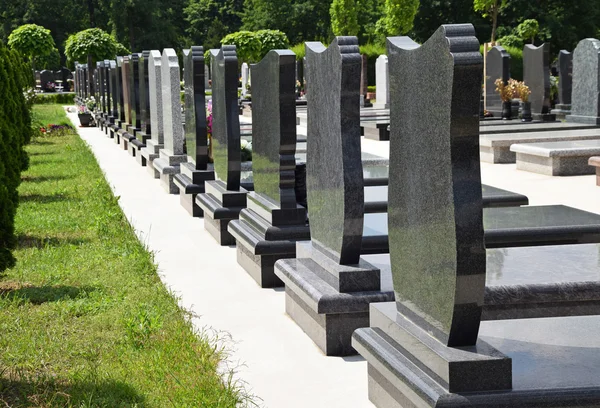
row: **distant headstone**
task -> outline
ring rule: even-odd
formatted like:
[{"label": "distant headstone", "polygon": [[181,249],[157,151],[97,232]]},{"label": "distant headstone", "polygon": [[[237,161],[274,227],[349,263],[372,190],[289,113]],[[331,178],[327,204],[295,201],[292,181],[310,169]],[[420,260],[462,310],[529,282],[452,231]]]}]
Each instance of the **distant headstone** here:
[{"label": "distant headstone", "polygon": [[151,133],[150,106],[149,89],[149,63],[150,51],[146,50],[141,53],[139,65],[139,84],[140,106],[140,125],[141,133],[149,137]]},{"label": "distant headstone", "polygon": [[235,46],[223,46],[218,50],[211,50],[212,70],[212,105],[213,119],[212,136],[213,146],[212,151],[216,176],[220,180],[224,182],[227,190],[237,191],[240,187],[241,157],[239,117],[237,105],[238,63]]},{"label": "distant headstone", "polygon": [[133,53],[130,57],[130,69],[129,73],[130,79],[130,92],[129,90],[131,109],[131,124],[134,129],[140,130],[141,126],[140,97],[140,80],[139,76],[140,72],[140,58],[141,54],[137,53]]},{"label": "distant headstone", "polygon": [[96,73],[98,85],[97,85],[96,89],[99,95],[98,101],[98,107],[101,112],[105,112],[106,107],[105,102],[106,92],[105,92],[104,69],[104,61],[98,61],[96,64]]},{"label": "distant headstone", "polygon": [[241,75],[242,81],[241,79],[242,92],[242,96],[245,97],[248,93],[248,89],[247,89],[249,82],[249,68],[248,64],[244,62],[242,65],[241,70]]},{"label": "distant headstone", "polygon": [[105,106],[106,104],[105,114],[106,124],[108,124],[108,118],[110,117],[111,113],[112,100],[110,79],[110,60],[104,60],[104,66],[105,88]]},{"label": "distant headstone", "polygon": [[54,91],[54,86],[53,88],[54,80],[54,74],[52,71],[48,70],[42,70],[40,73],[40,83],[42,91],[46,92],[50,91],[50,92]]},{"label": "distant headstone", "polygon": [[162,97],[163,105],[164,146],[164,151],[169,155],[180,155],[184,154],[184,139],[181,108],[180,97],[180,70],[177,55],[174,49],[168,48],[163,50],[162,59]]},{"label": "distant headstone", "polygon": [[532,114],[535,120],[554,121],[556,116],[550,114],[551,103],[550,96],[551,89],[550,80],[550,44],[546,43],[538,47],[530,44],[525,45],[523,52],[524,83],[531,89],[530,101]]},{"label": "distant headstone", "polygon": [[198,46],[192,46],[190,50],[184,50],[184,79],[185,101],[185,138],[188,161],[193,164],[196,170],[206,170],[208,163],[207,126],[205,100],[204,52],[202,47]]},{"label": "distant headstone", "polygon": [[162,59],[160,51],[156,50],[150,51],[148,67],[149,73],[149,99],[150,107],[151,129],[151,140],[156,145],[164,145],[163,111],[162,88]]},{"label": "distant headstone", "polygon": [[573,53],[573,80],[572,103],[571,115],[567,116],[567,121],[600,125],[600,40],[589,38],[579,42]]},{"label": "distant headstone", "polygon": [[566,118],[566,116],[571,114],[572,87],[573,65],[573,54],[564,50],[560,50],[558,57],[558,97],[559,101],[556,105],[555,109],[552,109],[552,113],[557,115],[557,119],[562,120]]},{"label": "distant headstone", "polygon": [[117,73],[118,89],[119,111],[119,125],[120,127],[124,123],[126,123],[125,108],[124,90],[123,75],[123,65],[124,57],[120,56],[117,56]]},{"label": "distant headstone", "polygon": [[65,92],[70,92],[72,91],[69,79],[73,79],[73,75],[71,71],[64,67],[59,70],[56,73],[58,77],[62,80],[63,90]]},{"label": "distant headstone", "polygon": [[376,103],[374,104],[374,108],[381,109],[385,109],[389,108],[389,76],[388,59],[387,55],[382,55],[377,58],[375,66],[376,72]]},{"label": "distant headstone", "polygon": [[117,119],[119,114],[118,109],[119,97],[118,99],[119,89],[120,85],[118,80],[116,60],[109,60],[109,71],[108,73],[110,78],[109,83],[110,90],[109,113],[109,118],[112,124]]},{"label": "distant headstone", "polygon": [[131,100],[132,102],[131,87],[130,67],[131,61],[131,56],[123,56],[122,68],[121,79],[122,81],[123,97],[124,119],[127,124],[132,125],[132,107]]},{"label": "distant headstone", "polygon": [[495,46],[490,48],[487,55],[486,64],[485,82],[486,86],[486,110],[491,113],[496,117],[500,117],[502,113],[502,101],[499,94],[496,90],[495,80],[501,78],[506,86],[510,77],[510,56],[506,50],[500,46]]}]

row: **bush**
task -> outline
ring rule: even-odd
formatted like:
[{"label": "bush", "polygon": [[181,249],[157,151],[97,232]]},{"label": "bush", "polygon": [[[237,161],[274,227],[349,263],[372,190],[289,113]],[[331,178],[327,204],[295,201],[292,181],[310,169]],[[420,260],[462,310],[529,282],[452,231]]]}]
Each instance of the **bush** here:
[{"label": "bush", "polygon": [[305,47],[304,43],[300,43],[291,47],[290,50],[295,53],[297,61],[298,60],[302,60],[305,56]]},{"label": "bush", "polygon": [[504,47],[523,48],[524,43],[522,39],[518,36],[513,34],[510,34],[503,37],[499,38],[497,42],[498,44],[503,46]]},{"label": "bush", "polygon": [[229,34],[221,40],[221,45],[235,45],[239,62],[255,63],[260,61],[271,49],[286,49],[289,45],[287,37],[283,32],[276,30],[260,30],[258,31],[241,31]]},{"label": "bush", "polygon": [[55,43],[49,30],[41,26],[34,24],[26,24],[17,28],[9,35],[8,42],[10,48],[17,51],[22,55],[29,58],[34,68],[36,61],[39,57],[47,56],[54,52],[58,53],[55,47]]},{"label": "bush", "polygon": [[10,250],[14,248],[16,241],[14,230],[14,220],[18,203],[18,189],[21,179],[21,172],[28,167],[28,159],[24,147],[30,140],[32,132],[29,108],[23,92],[32,84],[23,66],[22,58],[15,52],[9,50],[0,42],[0,97],[0,272],[14,264],[14,259]]},{"label": "bush", "polygon": [[74,94],[69,94],[53,93],[51,94],[48,93],[44,94],[36,94],[36,95],[33,101],[34,104],[60,104],[69,105],[74,104]]},{"label": "bush", "polygon": [[79,32],[68,37],[65,43],[65,54],[72,65],[75,61],[86,62],[89,54],[92,58],[92,63],[107,59],[114,59],[116,55],[124,55],[129,54],[129,50],[119,43],[109,34],[98,28],[91,28]]}]

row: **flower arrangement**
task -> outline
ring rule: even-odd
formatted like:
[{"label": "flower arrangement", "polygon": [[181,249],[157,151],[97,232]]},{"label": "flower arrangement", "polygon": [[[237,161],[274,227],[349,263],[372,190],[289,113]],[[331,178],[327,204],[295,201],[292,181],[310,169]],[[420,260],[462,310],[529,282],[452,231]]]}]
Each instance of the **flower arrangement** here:
[{"label": "flower arrangement", "polygon": [[511,79],[513,90],[513,95],[521,100],[523,103],[527,103],[531,92],[530,88],[522,81],[513,80]]},{"label": "flower arrangement", "polygon": [[96,107],[97,103],[94,97],[95,96],[91,96],[85,99],[85,105],[87,108],[89,112],[93,112]]},{"label": "flower arrangement", "polygon": [[505,84],[503,80],[501,78],[497,78],[494,83],[496,87],[496,92],[498,92],[502,101],[505,102],[510,102],[512,99],[514,94],[514,90],[510,82],[509,82]]},{"label": "flower arrangement", "polygon": [[242,139],[241,142],[241,161],[251,161],[252,159],[252,143],[253,142]]},{"label": "flower arrangement", "polygon": [[45,85],[45,90],[48,92],[55,92],[56,90],[56,86],[54,82],[47,82]]},{"label": "flower arrangement", "polygon": [[212,126],[213,122],[212,105],[212,99],[209,99],[206,106],[207,129],[207,136],[208,154],[209,162],[213,162],[212,147]]}]

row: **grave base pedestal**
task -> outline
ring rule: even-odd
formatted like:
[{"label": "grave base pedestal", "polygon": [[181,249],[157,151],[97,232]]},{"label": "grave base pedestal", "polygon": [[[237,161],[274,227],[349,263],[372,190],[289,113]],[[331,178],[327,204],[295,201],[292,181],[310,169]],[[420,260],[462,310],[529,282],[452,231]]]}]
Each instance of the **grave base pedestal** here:
[{"label": "grave base pedestal", "polygon": [[208,181],[214,180],[214,171],[210,169],[208,170],[195,170],[193,163],[184,163],[180,165],[180,174],[175,175],[174,182],[179,189],[180,201],[181,205],[185,208],[188,213],[194,217],[203,217],[203,210],[196,204],[196,196],[205,192],[205,182]]},{"label": "grave base pedestal", "polygon": [[567,122],[580,123],[596,125],[600,125],[600,117],[594,116],[588,116],[576,115],[570,114],[566,119]]},{"label": "grave base pedestal", "polygon": [[160,178],[160,172],[156,171],[153,165],[154,160],[158,159],[160,150],[164,148],[164,144],[159,144],[150,139],[146,143],[146,147],[141,150],[141,156],[140,160],[143,167],[144,164],[147,168],[149,173],[155,178]]},{"label": "grave base pedestal", "polygon": [[143,165],[141,159],[137,159],[137,157],[141,155],[141,150],[146,146],[146,142],[151,136],[138,130],[135,135],[135,138],[130,140],[129,147],[129,152],[131,156],[135,157],[137,162]]},{"label": "grave base pedestal", "polygon": [[[255,210],[257,206],[254,197],[258,196],[253,193],[248,193],[248,208],[241,211],[239,219],[230,222],[228,228],[229,233],[235,238],[237,249],[237,261],[252,277],[261,288],[283,287],[283,282],[275,275],[274,266],[275,262],[280,259],[296,258],[296,241],[310,240],[310,230],[305,221],[295,225],[273,226],[271,222],[263,217]],[[279,210],[283,212],[278,215],[290,219],[294,219],[294,215],[286,216],[284,210]],[[305,220],[305,208],[299,207],[302,220]],[[296,208],[289,211],[297,212]]]},{"label": "grave base pedestal", "polygon": [[159,152],[159,157],[153,161],[152,165],[158,174],[161,180],[161,184],[166,191],[170,194],[179,194],[179,189],[174,182],[174,176],[180,172],[180,164],[187,162],[187,155],[175,155],[165,149],[161,149]]},{"label": "grave base pedestal", "polygon": [[556,115],[554,114],[547,113],[543,114],[539,114],[537,113],[532,115],[533,120],[537,121],[548,122],[552,122],[556,121]]},{"label": "grave base pedestal", "polygon": [[358,265],[348,266],[340,265],[313,247],[312,242],[297,242],[296,247],[296,259],[286,259],[278,261],[275,265],[275,274],[285,283],[286,299],[286,312],[304,331],[327,356],[349,356],[357,353],[350,342],[353,331],[362,327],[369,327],[369,304],[379,302],[388,302],[394,299],[393,290],[385,291],[380,290],[381,285],[380,270],[362,258]]},{"label": "grave base pedestal", "polygon": [[247,191],[241,187],[239,191],[231,191],[226,189],[226,185],[222,180],[205,181],[205,193],[196,195],[196,204],[202,209],[204,218],[204,227],[215,239],[222,246],[235,244],[235,238],[228,231],[228,225],[230,221],[238,219],[240,213],[246,206],[246,199]]},{"label": "grave base pedestal", "polygon": [[565,120],[567,116],[571,114],[571,105],[569,104],[557,104],[555,108],[556,109],[552,109],[551,113],[556,115],[556,119],[559,120]]}]

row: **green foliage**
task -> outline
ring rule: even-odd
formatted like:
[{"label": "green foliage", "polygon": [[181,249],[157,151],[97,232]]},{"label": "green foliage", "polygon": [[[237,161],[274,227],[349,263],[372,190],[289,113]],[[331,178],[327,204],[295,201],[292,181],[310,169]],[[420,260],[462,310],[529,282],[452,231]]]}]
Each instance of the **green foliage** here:
[{"label": "green foliage", "polygon": [[473,6],[474,10],[479,13],[484,17],[492,19],[492,26],[491,41],[494,42],[495,40],[495,35],[497,24],[497,19],[499,15],[502,11],[507,5],[509,0],[473,0]]},{"label": "green foliage", "polygon": [[382,36],[395,36],[407,34],[413,28],[415,17],[418,11],[420,2],[419,0],[385,0],[384,15],[376,24],[376,31]]},{"label": "green foliage", "polygon": [[204,45],[205,49],[218,48],[221,44],[220,40],[228,34],[238,31],[241,26],[241,19],[240,15],[243,9],[244,0],[189,0],[189,4],[184,9],[185,20],[187,23],[186,33],[190,38],[192,44]]},{"label": "green foliage", "polygon": [[518,36],[513,34],[509,34],[507,35],[502,37],[497,40],[497,43],[503,46],[505,46],[517,48],[523,48],[523,39]]},{"label": "green foliage", "polygon": [[47,56],[57,51],[55,45],[54,40],[51,35],[50,30],[35,24],[25,24],[14,30],[8,37],[8,44],[10,48],[17,51],[24,56],[30,59],[30,60],[35,68],[37,58],[43,56]]},{"label": "green foliage", "polygon": [[74,97],[72,94],[50,93],[39,93],[41,94],[36,94],[32,104],[38,105],[57,104],[66,105],[70,105],[74,104]]},{"label": "green foliage", "polygon": [[13,265],[14,259],[10,251],[16,244],[14,221],[19,200],[18,190],[21,180],[21,172],[28,167],[28,156],[23,147],[30,141],[32,132],[29,106],[25,99],[24,90],[31,85],[31,80],[27,78],[22,61],[17,55],[16,51],[10,51],[0,42],[0,202],[0,272]]},{"label": "green foliage", "polygon": [[[92,63],[106,59],[113,59],[117,54],[117,41],[110,35],[101,29],[97,28],[86,29],[68,37],[65,46],[65,53],[70,63],[77,61],[86,61],[89,54],[92,58]],[[130,52],[125,49],[126,53]]]},{"label": "green foliage", "polygon": [[339,36],[355,36],[359,33],[358,16],[358,11],[354,0],[333,0],[330,7],[331,25],[334,35]]},{"label": "green foliage", "polygon": [[523,52],[522,47],[514,47],[503,45],[503,47],[509,54],[511,58],[510,63],[510,74],[511,78],[518,80],[523,80]]},{"label": "green foliage", "polygon": [[123,56],[131,53],[132,52],[123,45],[115,40],[115,55]]},{"label": "green foliage", "polygon": [[43,69],[52,70],[57,70],[61,68],[60,59],[60,54],[58,49],[54,48],[50,54],[42,56],[36,57],[35,67],[39,70],[45,70]]},{"label": "green foliage", "polygon": [[289,45],[288,39],[283,32],[276,30],[260,30],[255,32],[247,31],[241,31],[227,35],[221,41],[222,45],[236,45],[238,58],[240,62],[257,63],[272,49],[287,49]]},{"label": "green foliage", "polygon": [[369,59],[375,59],[379,57],[380,55],[384,55],[388,53],[387,52],[385,45],[378,44],[374,44],[368,43],[370,44],[361,45],[359,48],[360,52],[362,55],[366,55]]},{"label": "green foliage", "polygon": [[533,45],[535,38],[540,31],[540,27],[538,21],[534,19],[526,19],[522,23],[518,25],[515,31],[520,37],[523,41],[530,40]]},{"label": "green foliage", "polygon": [[305,47],[304,43],[301,43],[290,47],[290,50],[294,52],[297,60],[302,60],[305,56]]}]

